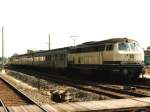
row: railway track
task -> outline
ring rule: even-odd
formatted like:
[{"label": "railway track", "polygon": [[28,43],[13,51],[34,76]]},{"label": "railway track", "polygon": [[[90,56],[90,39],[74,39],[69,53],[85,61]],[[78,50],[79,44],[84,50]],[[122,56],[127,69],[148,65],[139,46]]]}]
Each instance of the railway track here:
[{"label": "railway track", "polygon": [[34,105],[42,111],[40,112],[49,112],[36,103],[31,99],[20,91],[14,86],[12,85],[6,80],[1,77],[0,78],[0,107],[3,107],[1,108],[0,109],[4,110],[1,112],[10,112],[8,108],[9,107],[17,106],[28,105]]},{"label": "railway track", "polygon": [[1,78],[0,79],[0,91],[1,89],[0,93],[0,97],[3,101],[4,103],[5,101],[6,106],[14,106],[23,105],[32,104],[32,102],[25,97],[22,97],[20,93],[19,95],[19,92],[7,83]]},{"label": "railway track", "polygon": [[[126,86],[121,86],[121,84],[118,88],[118,85],[115,85],[111,86],[113,85],[103,84],[98,84],[86,82],[84,83],[83,81],[82,83],[79,81],[67,80],[67,82],[64,82],[73,86],[74,86],[74,83],[76,87],[76,83],[78,86],[81,86],[81,88],[86,88],[87,90],[91,90],[92,93],[92,91],[96,93],[100,93],[101,95],[101,91],[104,95],[106,93],[104,92],[109,93],[105,95],[109,95],[111,97],[112,94],[113,98],[123,98],[138,97],[145,97],[150,96],[150,92],[149,94],[145,94],[148,92],[145,93],[145,91],[139,92],[141,90],[137,89],[137,87],[135,90],[131,90],[132,88],[132,86],[130,90],[130,87]],[[67,83],[70,82],[72,83],[73,81],[73,84]],[[81,83],[81,85],[79,85],[77,84]],[[138,91],[136,90],[140,90]]]},{"label": "railway track", "polygon": [[[140,91],[135,91],[125,90],[125,85],[123,85],[119,87],[117,86],[119,85],[115,85],[111,86],[106,84],[95,84],[91,82],[85,82],[78,80],[68,79],[68,78],[57,75],[52,75],[45,73],[38,72],[32,71],[32,75],[35,74],[36,77],[44,79],[49,80],[60,83],[64,84],[80,89],[91,92],[102,95],[112,98],[121,99],[119,98],[124,98],[141,97],[145,97],[150,96],[149,94],[145,93],[145,91],[139,92]],[[31,71],[29,72],[27,73],[29,74]]]},{"label": "railway track", "polygon": [[131,84],[129,85],[133,86],[143,89],[150,90],[150,79],[142,78],[144,79],[141,79],[137,82]]},{"label": "railway track", "polygon": [[3,101],[0,99],[0,105],[1,109],[0,107],[0,112],[9,112],[9,111]]}]

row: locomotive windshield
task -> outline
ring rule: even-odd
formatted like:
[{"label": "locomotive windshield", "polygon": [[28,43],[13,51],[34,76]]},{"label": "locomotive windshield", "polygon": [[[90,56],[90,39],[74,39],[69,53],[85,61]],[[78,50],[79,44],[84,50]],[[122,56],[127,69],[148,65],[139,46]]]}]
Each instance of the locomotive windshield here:
[{"label": "locomotive windshield", "polygon": [[119,50],[124,51],[130,51],[130,47],[129,43],[120,43],[119,46]]},{"label": "locomotive windshield", "polygon": [[127,42],[125,43],[119,43],[119,50],[124,51],[142,51],[142,49],[139,45],[138,43],[132,42]]}]

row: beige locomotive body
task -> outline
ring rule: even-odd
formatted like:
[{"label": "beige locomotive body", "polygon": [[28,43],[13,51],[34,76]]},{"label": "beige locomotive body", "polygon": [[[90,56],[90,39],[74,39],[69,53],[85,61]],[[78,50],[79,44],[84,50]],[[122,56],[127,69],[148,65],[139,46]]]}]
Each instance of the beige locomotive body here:
[{"label": "beige locomotive body", "polygon": [[132,40],[130,39],[125,38],[121,39],[113,39],[100,42],[97,42],[85,43],[71,50],[72,51],[68,54],[68,58],[69,66],[79,71],[87,70],[84,72],[88,73],[86,72],[90,73],[94,71],[102,71],[117,72],[121,74],[123,74],[123,76],[130,78],[134,78],[139,76],[143,71],[144,53],[142,49],[139,45],[137,41]]}]

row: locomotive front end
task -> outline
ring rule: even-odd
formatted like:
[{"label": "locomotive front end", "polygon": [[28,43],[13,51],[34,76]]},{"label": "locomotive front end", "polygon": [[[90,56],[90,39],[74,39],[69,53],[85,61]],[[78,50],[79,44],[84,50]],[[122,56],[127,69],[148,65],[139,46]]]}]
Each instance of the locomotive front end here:
[{"label": "locomotive front end", "polygon": [[116,44],[117,50],[116,54],[114,56],[114,60],[120,63],[120,69],[122,74],[123,72],[123,76],[128,79],[132,79],[140,77],[138,76],[143,73],[144,63],[144,53],[143,49],[142,49],[137,41],[131,40],[125,40],[127,41],[119,42]]}]

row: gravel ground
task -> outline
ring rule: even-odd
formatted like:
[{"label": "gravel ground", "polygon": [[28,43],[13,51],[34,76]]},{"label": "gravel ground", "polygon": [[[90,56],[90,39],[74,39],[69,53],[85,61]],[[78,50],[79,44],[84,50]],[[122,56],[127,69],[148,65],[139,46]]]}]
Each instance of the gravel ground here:
[{"label": "gravel ground", "polygon": [[49,82],[45,80],[39,79],[33,76],[25,75],[27,74],[19,73],[19,74],[15,72],[6,71],[5,79],[6,77],[11,83],[15,84],[16,87],[22,91],[31,98],[39,104],[48,103],[48,104],[52,104],[55,103],[51,100],[52,98],[53,93],[63,93],[68,97],[65,97],[65,102],[86,101],[99,100],[110,99],[106,97],[107,96],[98,95],[94,93],[83,91],[75,88],[60,84],[52,82]]}]

